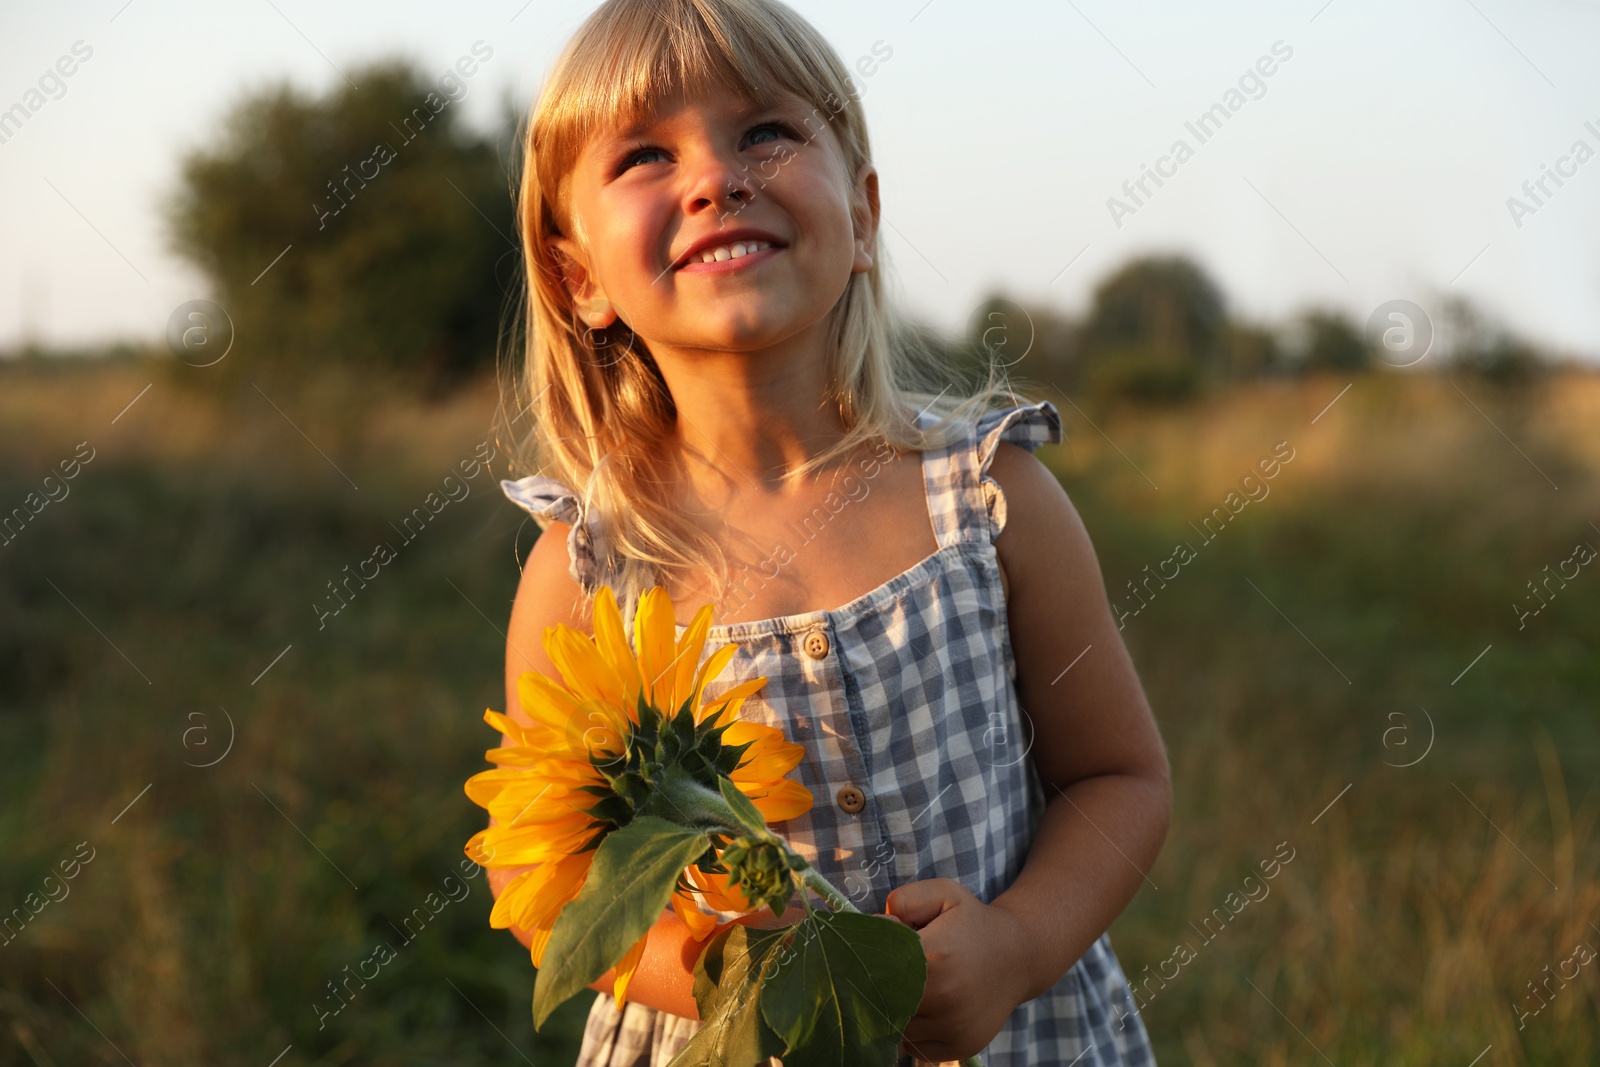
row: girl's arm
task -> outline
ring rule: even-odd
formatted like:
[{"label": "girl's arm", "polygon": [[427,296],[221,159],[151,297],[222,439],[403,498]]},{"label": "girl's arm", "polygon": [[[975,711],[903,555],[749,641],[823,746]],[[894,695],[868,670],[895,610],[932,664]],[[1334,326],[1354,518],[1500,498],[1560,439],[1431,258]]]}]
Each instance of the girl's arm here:
[{"label": "girl's arm", "polygon": [[[569,574],[568,525],[553,521],[536,541],[525,563],[508,624],[505,680],[507,716],[526,725],[533,724],[520,705],[518,679],[526,671],[537,671],[558,679],[559,672],[544,650],[542,638],[545,629],[562,623],[586,633],[592,632],[582,609],[586,596]],[[699,1018],[693,994],[693,965],[714,933],[703,942],[697,942],[669,907],[651,929],[643,958],[627,989],[627,1000],[690,1018]],[[490,892],[497,899],[504,886],[523,869],[488,870]],[[590,987],[606,993],[613,993],[615,974],[610,969]],[[767,911],[740,921],[755,925],[770,925],[774,917]],[[530,932],[513,926],[510,931],[525,947],[530,943]],[[804,913],[796,907],[784,919],[794,921]],[[488,825],[498,825],[492,815]]]},{"label": "girl's arm", "polygon": [[1047,805],[1023,870],[1013,884],[992,902],[1015,915],[1026,930],[1031,951],[1017,961],[1030,969],[1027,990],[1031,998],[1050,988],[1108,928],[1142,884],[1164,841],[1171,815],[1170,771],[1165,748],[1136,672],[1111,613],[1096,554],[1081,519],[1055,476],[1025,448],[1003,441],[989,471],[1007,498],[1007,521],[995,545],[1009,579],[1008,616],[1021,704],[1034,732],[1031,754],[1044,787]]},{"label": "girl's arm", "polygon": [[[563,624],[586,633],[592,632],[584,610],[585,594],[569,573],[568,524],[552,521],[536,540],[524,565],[508,624],[505,674],[506,714],[518,723],[533,725],[520,704],[518,680],[524,672],[537,671],[557,680],[561,676],[542,645],[544,629]],[[692,968],[701,946],[688,936],[687,927],[667,908],[652,929],[644,956],[628,988],[628,999],[675,1014],[698,1017],[692,993]],[[489,885],[494,898],[522,869],[488,870]],[[613,992],[614,972],[609,970],[590,987],[608,993]],[[525,947],[530,943],[530,932],[513,926],[510,931]],[[492,815],[488,825],[498,825]]]},{"label": "girl's arm", "polygon": [[[1006,524],[994,543],[1006,581],[1008,626],[1017,672],[1017,691],[1033,735],[1030,751],[1048,800],[1022,869],[1010,887],[985,904],[953,878],[926,879],[897,886],[886,899],[889,912],[917,929],[929,964],[923,998],[903,1034],[902,1051],[935,1063],[972,1056],[986,1046],[1018,1005],[1045,993],[1082,957],[1132,898],[1158,853],[1170,819],[1171,793],[1166,751],[1111,613],[1093,547],[1078,515],[1056,478],[1027,449],[1002,441],[989,470],[1006,498]],[[998,753],[1006,763],[1024,757],[1018,753]]]},{"label": "girl's arm", "polygon": [[1006,586],[1006,605],[1020,702],[1034,734],[1029,752],[1045,788],[1046,808],[1016,881],[986,905],[953,878],[929,878],[892,889],[887,910],[916,928],[928,960],[928,983],[901,1045],[906,1052],[935,1062],[970,1056],[988,1044],[1016,1007],[1050,989],[1099,938],[1139,889],[1162,844],[1172,809],[1165,749],[1109,606],[1091,540],[1055,475],[1021,446],[1001,442],[989,472],[1006,497],[1006,526],[994,540]]}]

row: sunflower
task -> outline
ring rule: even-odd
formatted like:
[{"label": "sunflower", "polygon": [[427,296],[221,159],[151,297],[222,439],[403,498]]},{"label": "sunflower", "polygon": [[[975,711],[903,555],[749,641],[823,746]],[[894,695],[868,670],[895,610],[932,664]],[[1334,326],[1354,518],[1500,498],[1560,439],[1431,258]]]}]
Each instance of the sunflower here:
[{"label": "sunflower", "polygon": [[[766,684],[765,676],[738,684],[709,700],[703,692],[739,650],[735,643],[723,646],[701,662],[713,610],[705,604],[678,639],[672,601],[659,585],[640,597],[630,648],[613,591],[605,585],[595,594],[593,637],[563,625],[545,629],[542,644],[561,675],[560,683],[534,671],[520,675],[519,700],[533,725],[525,727],[504,714],[486,709],[484,719],[508,740],[484,755],[498,767],[474,775],[465,783],[465,794],[498,822],[473,836],[464,850],[477,863],[491,869],[524,869],[504,887],[491,912],[491,927],[530,930],[532,963],[538,968],[560,912],[583,888],[599,842],[649,804],[666,777],[684,775],[715,792],[718,776],[730,780],[770,824],[809,811],[814,799],[805,787],[784,777],[803,759],[804,746],[786,741],[780,729],[739,719],[740,704]],[[749,912],[761,905],[741,892],[737,873],[719,861],[732,842],[730,834],[711,832],[709,850],[681,873],[670,905],[698,941],[707,938],[718,923],[697,906],[697,895],[718,911]],[[620,1007],[648,939],[642,936],[615,965],[615,997]]]}]

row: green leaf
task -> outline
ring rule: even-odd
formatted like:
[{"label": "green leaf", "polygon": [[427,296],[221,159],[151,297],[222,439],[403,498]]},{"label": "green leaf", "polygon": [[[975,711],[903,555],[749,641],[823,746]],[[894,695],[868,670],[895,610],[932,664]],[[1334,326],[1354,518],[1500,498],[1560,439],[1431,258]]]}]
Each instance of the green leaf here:
[{"label": "green leaf", "polygon": [[718,776],[718,785],[723,798],[732,810],[739,822],[754,833],[764,835],[767,831],[767,825],[763,816],[755,806],[730,779]]},{"label": "green leaf", "polygon": [[916,932],[890,918],[849,912],[817,912],[792,927],[794,938],[769,971],[760,1000],[764,1019],[788,1046],[782,1057],[785,1067],[837,1067],[841,1064],[894,1065],[902,1032],[919,1004],[926,981],[926,959]]},{"label": "green leaf", "polygon": [[612,968],[633,944],[651,928],[668,905],[679,873],[706,850],[707,835],[652,816],[641,815],[606,836],[597,851],[586,881],[576,898],[565,906],[555,924],[536,979],[533,1006],[536,1030],[557,1007]]},{"label": "green leaf", "polygon": [[703,1024],[668,1067],[751,1067],[765,1064],[769,1056],[782,1056],[786,1046],[765,1022],[760,1009],[760,987],[763,969],[769,971],[776,952],[789,933],[785,930],[756,930],[737,923],[713,938],[695,965],[694,993]]}]

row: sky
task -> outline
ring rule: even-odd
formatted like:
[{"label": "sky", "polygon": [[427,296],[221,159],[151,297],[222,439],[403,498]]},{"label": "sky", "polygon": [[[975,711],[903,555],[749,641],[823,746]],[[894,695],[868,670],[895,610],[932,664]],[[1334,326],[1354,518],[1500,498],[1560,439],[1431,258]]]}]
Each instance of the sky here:
[{"label": "sky", "polygon": [[[1108,1],[792,0],[849,64],[874,56],[860,80],[881,187],[883,234],[893,291],[911,313],[941,330],[958,331],[988,294],[1081,315],[1097,281],[1136,254],[1187,253],[1212,273],[1240,319],[1276,325],[1311,305],[1342,310],[1361,323],[1385,301],[1409,299],[1436,315],[1446,293],[1469,297],[1501,325],[1560,354],[1600,363],[1600,5],[1569,0],[1414,0],[1403,5],[1365,0],[1118,4]],[[312,92],[327,92],[364,60],[401,54],[440,74],[479,42],[492,49],[461,102],[468,122],[488,129],[505,100],[526,111],[559,47],[595,4],[531,0],[477,3],[142,0],[70,2],[0,7],[0,113],[14,116],[0,135],[0,349],[28,340],[59,346],[160,338],[175,307],[210,294],[205,279],[168,250],[157,205],[175,188],[182,154],[209,144],[229,106],[243,94],[284,78]]]}]

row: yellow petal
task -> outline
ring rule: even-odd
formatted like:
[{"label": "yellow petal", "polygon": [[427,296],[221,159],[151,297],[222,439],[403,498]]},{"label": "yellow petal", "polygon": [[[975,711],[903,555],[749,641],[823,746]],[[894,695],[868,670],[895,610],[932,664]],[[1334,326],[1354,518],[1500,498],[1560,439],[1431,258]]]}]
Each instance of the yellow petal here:
[{"label": "yellow petal", "polygon": [[696,678],[713,612],[712,606],[708,603],[698,609],[688,625],[682,637],[677,639],[677,648],[674,663],[670,673],[672,680],[671,690],[665,706],[675,712],[694,693]]},{"label": "yellow petal", "polygon": [[588,813],[596,798],[586,794],[573,794],[569,792],[554,798],[548,794],[540,794],[526,800],[519,796],[503,794],[490,803],[488,810],[502,827],[525,827],[542,826],[549,837],[562,836],[598,826],[598,820]]},{"label": "yellow petal", "polygon": [[530,952],[532,963],[535,968],[542,966],[542,958],[551,936],[554,924],[550,926],[543,926],[531,931],[530,946]]},{"label": "yellow petal", "polygon": [[530,671],[522,673],[518,679],[519,698],[526,714],[537,723],[541,723],[559,734],[564,732],[568,723],[581,701],[571,692],[539,673]]},{"label": "yellow petal", "polygon": [[555,864],[549,878],[541,887],[537,899],[529,906],[535,923],[553,922],[556,914],[579,893],[585,883],[593,863],[594,850],[566,856]]},{"label": "yellow petal", "polygon": [[506,735],[513,745],[523,745],[527,743],[525,736],[526,728],[509,716],[486,708],[484,715],[484,720],[500,732]]},{"label": "yellow petal", "polygon": [[495,854],[493,846],[489,841],[490,830],[496,828],[487,828],[479,831],[471,837],[464,847],[464,851],[467,857],[481,866],[493,869],[492,864]]},{"label": "yellow petal", "polygon": [[490,922],[491,928],[506,929],[520,924],[516,922],[516,917],[530,896],[526,888],[529,882],[539,874],[539,868],[532,868],[517,875],[503,887],[491,911]]},{"label": "yellow petal", "polygon": [[686,869],[687,878],[699,888],[705,897],[708,904],[720,911],[737,911],[742,912],[754,910],[753,903],[746,898],[740,889],[729,885],[729,876],[704,872],[697,865]]},{"label": "yellow petal", "polygon": [[771,744],[758,744],[747,750],[741,764],[729,775],[736,783],[749,782],[775,782],[797,767],[804,757],[804,746],[783,742]]},{"label": "yellow petal", "polygon": [[621,707],[631,721],[636,721],[637,698],[642,688],[637,660],[627,641],[620,612],[613,592],[609,586],[602,586],[594,599],[593,610],[596,647],[612,673],[619,681]]},{"label": "yellow petal", "polygon": [[742,745],[749,742],[732,777],[740,781],[774,780],[781,777],[797,766],[804,756],[804,746],[784,740],[782,731],[775,728],[741,721],[732,725],[724,736],[724,744]]},{"label": "yellow petal", "polygon": [[505,869],[533,865],[571,854],[585,845],[600,824],[588,819],[587,826],[561,827],[565,832],[553,834],[551,830],[542,826],[508,828],[503,826],[491,827],[474,835],[467,845],[467,855],[480,865],[493,869]]},{"label": "yellow petal", "polygon": [[776,740],[781,741],[784,737],[782,730],[776,727],[741,719],[729,724],[723,735],[723,743],[729,745],[739,745],[755,741],[758,745]]},{"label": "yellow petal", "polygon": [[547,753],[538,748],[526,745],[504,745],[485,750],[485,759],[500,766],[524,768],[532,766],[542,759],[547,758]]},{"label": "yellow petal", "polygon": [[544,645],[551,660],[557,667],[568,690],[581,701],[599,699],[620,705],[621,691],[613,673],[609,669],[591,637],[562,624],[545,630]]},{"label": "yellow petal", "polygon": [[539,865],[524,874],[519,874],[502,892],[491,912],[491,926],[498,928],[514,927],[531,931],[539,927],[552,926],[561,909],[578,894],[586,880],[592,862],[593,852],[573,855]]},{"label": "yellow petal", "polygon": [[616,755],[624,752],[632,733],[631,720],[623,715],[621,708],[606,700],[597,699],[584,702],[569,723],[569,733],[578,749],[586,754]]},{"label": "yellow petal", "polygon": [[741,784],[740,787],[769,824],[797,816],[811,809],[814,799],[810,791],[799,783],[786,779],[776,783],[759,796]]},{"label": "yellow petal", "polygon": [[738,719],[738,708],[747,697],[762,688],[767,682],[766,677],[759,677],[736,685],[706,702],[700,713],[700,722],[717,719],[714,725],[726,725]]},{"label": "yellow petal", "polygon": [[584,792],[585,787],[596,785],[604,780],[588,763],[580,765],[566,761],[542,761],[532,767],[500,767],[474,774],[465,785],[466,793],[483,807],[496,802],[509,803],[513,797],[522,803],[537,803],[542,796],[565,803],[570,796],[577,794],[590,797],[584,806],[593,806],[594,796]]},{"label": "yellow petal", "polygon": [[559,791],[554,794],[558,796],[575,791],[579,786],[599,783],[603,779],[596,773],[579,777],[566,774],[546,775],[535,768],[513,767],[496,767],[470,776],[464,786],[465,793],[477,804],[485,807],[504,794],[512,794],[530,800],[547,791]]},{"label": "yellow petal", "polygon": [[662,697],[670,690],[672,683],[669,673],[677,653],[672,602],[662,586],[653,586],[641,596],[637,610],[634,631],[636,650],[641,670],[645,696],[657,709],[670,714],[673,709],[665,706]]},{"label": "yellow petal", "polygon": [[530,770],[531,776],[544,780],[571,785],[596,784],[603,781],[603,777],[590,763],[585,753],[576,758],[554,757],[548,758],[534,765]]},{"label": "yellow petal", "polygon": [[704,720],[706,708],[703,702],[704,686],[717,677],[740,648],[737,644],[730,643],[717,650],[701,664],[694,677],[691,699],[691,705],[695,710],[695,720],[697,724]]},{"label": "yellow petal", "polygon": [[553,805],[568,803],[574,794],[589,797],[591,803],[595,799],[592,794],[584,793],[580,784],[560,779],[550,779],[519,768],[500,768],[495,771],[475,775],[474,779],[486,777],[490,774],[515,775],[502,783],[490,802],[532,804],[544,806],[547,799]]},{"label": "yellow petal", "polygon": [[619,1009],[626,1004],[626,991],[643,955],[649,936],[647,931],[628,951],[617,964],[613,994]]},{"label": "yellow petal", "polygon": [[674,910],[689,930],[692,937],[698,941],[704,940],[714,929],[717,924],[716,918],[701,911],[694,897],[680,891],[674,893],[671,903]]},{"label": "yellow petal", "polygon": [[470,777],[463,785],[465,794],[478,806],[487,807],[489,803],[507,784],[501,772],[497,770],[478,772]]}]

